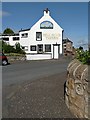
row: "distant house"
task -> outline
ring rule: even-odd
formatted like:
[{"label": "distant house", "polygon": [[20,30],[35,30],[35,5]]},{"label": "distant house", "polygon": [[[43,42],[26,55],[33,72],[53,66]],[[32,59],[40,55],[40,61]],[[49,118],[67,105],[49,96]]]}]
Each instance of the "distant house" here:
[{"label": "distant house", "polygon": [[4,34],[2,37],[3,40],[9,44],[13,46],[15,46],[15,44],[19,42],[21,46],[22,49],[26,52],[26,56],[27,60],[31,60],[46,59],[59,59],[60,54],[62,54],[62,44],[63,34],[63,30],[54,20],[50,15],[50,10],[49,12],[48,8],[43,11],[44,13],[44,14],[41,18],[41,19],[36,22],[30,29],[26,29],[22,30],[22,28],[17,35],[5,36]]},{"label": "distant house", "polygon": [[12,45],[10,46],[15,46],[16,43],[19,43],[20,37],[19,38],[19,33],[17,33],[13,34],[9,35],[11,34],[7,35],[9,34],[3,34],[2,36],[2,40],[8,44]]},{"label": "distant house", "polygon": [[63,45],[63,55],[69,55],[73,54],[73,42],[68,38],[63,39],[63,43],[62,41]]}]

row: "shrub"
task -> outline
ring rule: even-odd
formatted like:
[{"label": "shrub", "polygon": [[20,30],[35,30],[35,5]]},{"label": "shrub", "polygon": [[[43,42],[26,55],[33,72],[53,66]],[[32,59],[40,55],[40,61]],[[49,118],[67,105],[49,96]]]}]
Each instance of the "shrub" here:
[{"label": "shrub", "polygon": [[87,51],[86,49],[86,51],[78,49],[77,52],[77,57],[76,55],[77,59],[78,59],[84,64],[89,64],[90,66],[90,51]]},{"label": "shrub", "polygon": [[16,43],[15,45],[16,51],[16,53],[25,54],[25,53],[20,47],[20,43]]},{"label": "shrub", "polygon": [[15,52],[15,48],[12,47],[14,46],[11,46],[2,41],[2,49],[4,53],[6,53]]},{"label": "shrub", "polygon": [[18,42],[15,46],[15,49],[14,47],[7,44],[3,41],[2,42],[2,49],[4,53],[14,53],[25,54],[25,52],[20,48],[20,44]]}]

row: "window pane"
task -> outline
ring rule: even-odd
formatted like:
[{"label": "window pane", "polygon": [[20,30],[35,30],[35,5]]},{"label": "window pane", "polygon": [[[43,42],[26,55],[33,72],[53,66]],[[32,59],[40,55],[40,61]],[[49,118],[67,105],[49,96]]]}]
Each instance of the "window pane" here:
[{"label": "window pane", "polygon": [[28,33],[23,33],[25,34],[21,34],[21,37],[25,37],[24,38],[28,37]]},{"label": "window pane", "polygon": [[45,45],[45,52],[51,52],[51,45]]},{"label": "window pane", "polygon": [[36,32],[36,40],[38,41],[42,40],[42,32]]},{"label": "window pane", "polygon": [[22,46],[22,48],[24,51],[28,51],[28,46]]},{"label": "window pane", "polygon": [[13,37],[13,41],[18,40],[19,40],[19,37]]},{"label": "window pane", "polygon": [[25,51],[28,51],[28,46],[25,46]]},{"label": "window pane", "polygon": [[8,41],[9,41],[9,38],[7,36],[6,38],[2,38],[3,40]]},{"label": "window pane", "polygon": [[53,23],[52,23],[49,21],[44,21],[40,24],[40,28],[43,29],[53,29]]},{"label": "window pane", "polygon": [[37,52],[39,53],[43,53],[43,46],[44,45],[40,44],[38,45],[37,46]]},{"label": "window pane", "polygon": [[36,46],[30,46],[30,50],[32,51],[36,51]]}]

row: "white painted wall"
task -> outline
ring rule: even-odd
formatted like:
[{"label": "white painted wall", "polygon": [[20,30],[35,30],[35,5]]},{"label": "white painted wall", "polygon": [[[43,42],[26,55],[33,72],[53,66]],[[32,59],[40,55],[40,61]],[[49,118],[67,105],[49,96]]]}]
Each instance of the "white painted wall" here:
[{"label": "white painted wall", "polygon": [[26,57],[27,60],[41,60],[48,59],[52,59],[52,58],[51,54],[33,54],[35,55],[31,54],[27,54]]},{"label": "white painted wall", "polygon": [[[19,41],[21,46],[26,47],[27,46],[28,47],[28,51],[24,51],[27,53],[30,53],[30,43],[29,45],[30,37],[30,30],[26,31],[23,31],[19,32],[20,40],[21,41]],[[24,33],[28,33],[28,37],[24,38],[23,36],[22,38],[22,34],[24,34]]]}]

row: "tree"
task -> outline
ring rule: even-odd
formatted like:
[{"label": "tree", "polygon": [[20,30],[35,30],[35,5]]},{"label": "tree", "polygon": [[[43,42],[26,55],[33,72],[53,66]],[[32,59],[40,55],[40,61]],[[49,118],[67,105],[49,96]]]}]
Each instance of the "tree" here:
[{"label": "tree", "polygon": [[17,54],[18,53],[21,51],[20,44],[21,43],[16,43],[15,46]]},{"label": "tree", "polygon": [[14,31],[12,29],[8,28],[6,28],[3,33],[4,34],[14,34]]},{"label": "tree", "polygon": [[25,54],[25,52],[21,49],[20,44],[21,43],[16,43],[15,45],[16,53]]},{"label": "tree", "polygon": [[80,45],[79,50],[83,50],[83,47],[81,46]]}]

